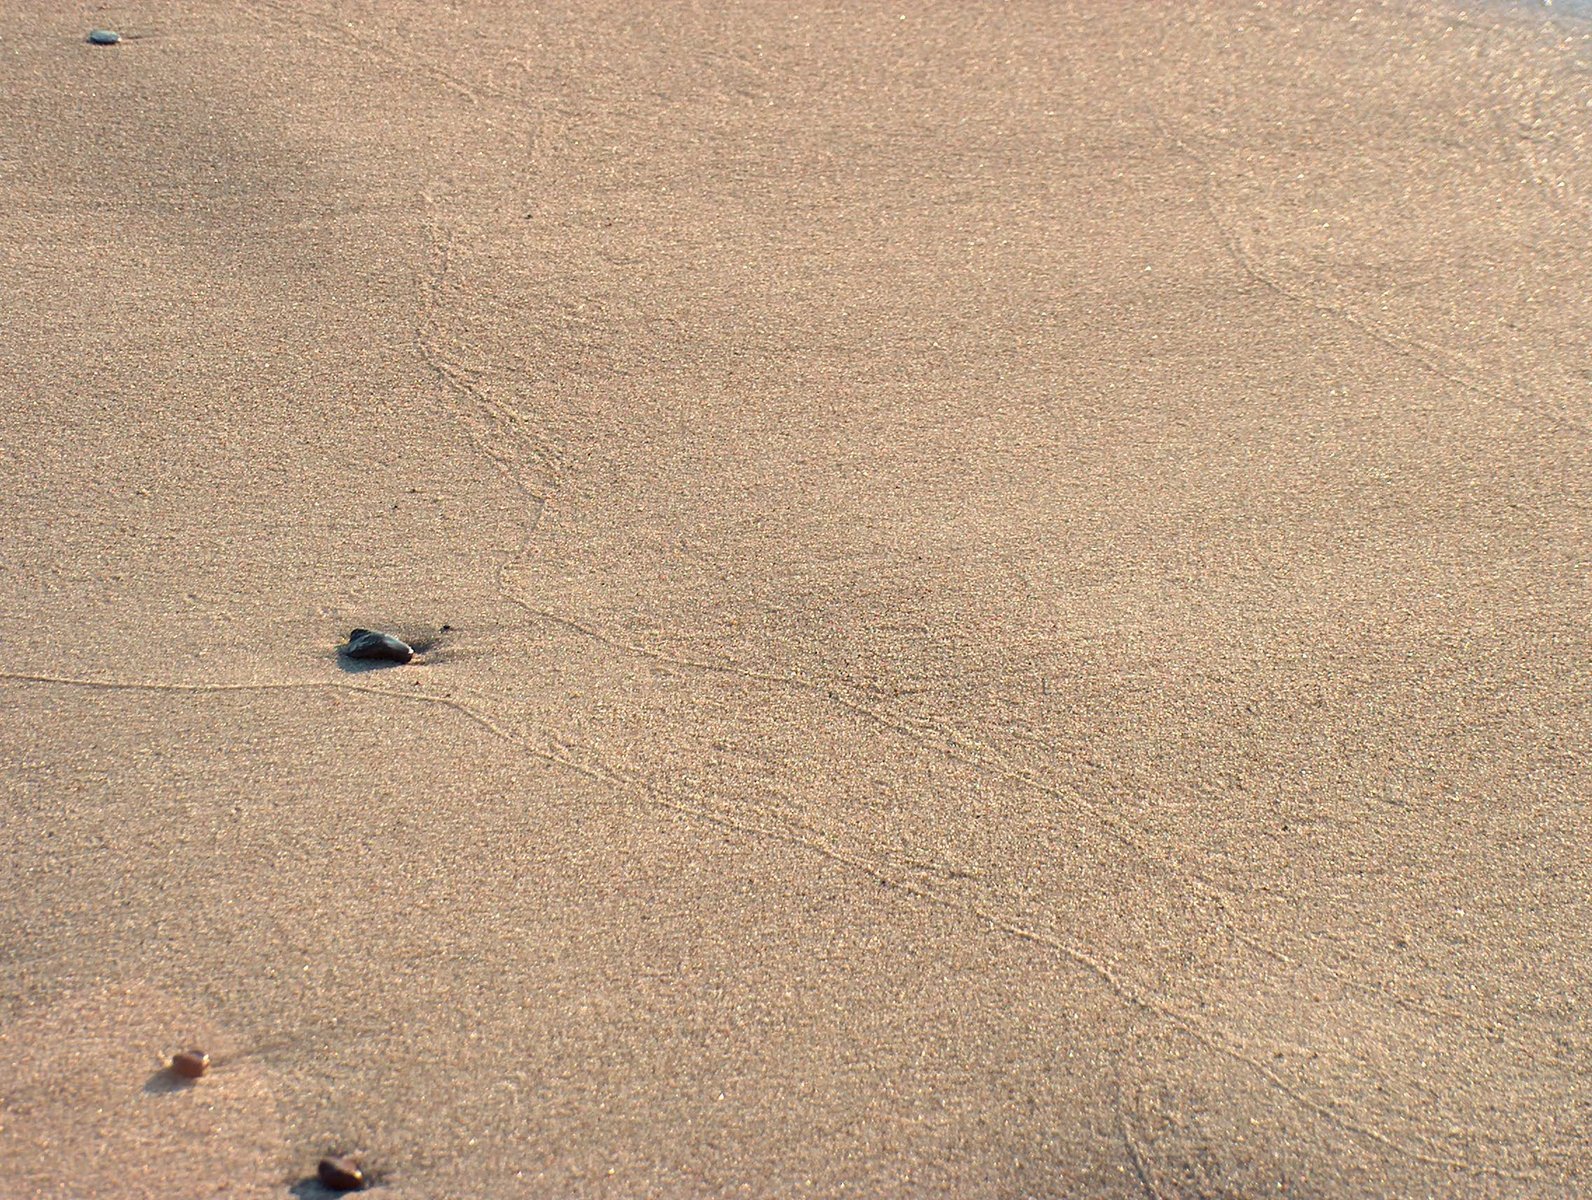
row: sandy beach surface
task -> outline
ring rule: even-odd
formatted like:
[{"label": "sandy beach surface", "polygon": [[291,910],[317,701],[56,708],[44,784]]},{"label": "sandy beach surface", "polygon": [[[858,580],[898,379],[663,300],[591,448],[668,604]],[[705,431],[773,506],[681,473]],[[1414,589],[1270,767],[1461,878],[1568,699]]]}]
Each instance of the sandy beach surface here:
[{"label": "sandy beach surface", "polygon": [[[1592,24],[1526,3],[491,3],[1,3],[0,50],[0,1197],[312,1197],[322,1154],[357,1153],[388,1197],[1580,1198],[1592,1193],[1592,841],[1587,830],[1592,318]],[[393,630],[426,648],[410,666],[358,670],[335,650],[353,626]],[[161,1073],[171,1053],[199,1044],[215,1065],[191,1087]]]}]

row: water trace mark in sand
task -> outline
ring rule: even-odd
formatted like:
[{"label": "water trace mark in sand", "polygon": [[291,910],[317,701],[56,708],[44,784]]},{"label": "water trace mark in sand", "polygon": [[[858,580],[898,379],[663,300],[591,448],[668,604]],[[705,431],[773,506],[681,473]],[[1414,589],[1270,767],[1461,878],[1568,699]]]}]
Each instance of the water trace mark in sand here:
[{"label": "water trace mark in sand", "polygon": [[985,903],[963,904],[890,869],[887,861],[835,843],[822,835],[742,819],[668,795],[649,782],[596,760],[579,761],[557,742],[540,745],[517,734],[479,708],[451,696],[325,680],[282,681],[267,683],[200,683],[83,678],[35,673],[0,672],[0,681],[102,691],[135,691],[181,695],[276,692],[340,692],[447,709],[529,756],[614,789],[642,804],[760,841],[784,844],[819,856],[912,900],[974,917],[994,933],[1044,949],[1085,970],[1124,1003],[1175,1028],[1197,1044],[1252,1071],[1270,1087],[1331,1126],[1415,1163],[1469,1174],[1525,1182],[1542,1182],[1543,1174],[1504,1168],[1444,1153],[1423,1137],[1398,1138],[1376,1125],[1353,1118],[1342,1100],[1312,1097],[1280,1075],[1265,1059],[1265,1051],[1131,981],[1098,956]]},{"label": "water trace mark in sand", "polygon": [[[613,650],[686,670],[730,676],[754,687],[795,689],[998,780],[1075,808],[1121,846],[1191,887],[1214,907],[1233,940],[1294,970],[1323,972],[1344,984],[1421,1015],[1472,1024],[1471,1015],[1398,994],[1388,986],[1321,963],[1308,963],[1239,928],[1230,908],[1230,889],[1178,864],[1140,829],[1074,789],[1064,789],[1006,761],[993,748],[937,723],[892,713],[858,681],[859,699],[828,681],[794,672],[782,674],[663,653],[619,632],[607,631],[537,606],[515,590],[510,577],[529,549],[543,511],[552,501],[568,465],[556,444],[533,435],[523,416],[482,387],[482,374],[451,351],[447,328],[447,304],[455,271],[455,224],[440,217],[441,205],[430,195],[422,197],[432,273],[426,308],[416,336],[416,351],[447,394],[475,446],[530,503],[532,513],[520,546],[506,557],[496,576],[501,595],[533,618],[562,626]],[[1018,916],[964,895],[946,896],[893,869],[888,859],[841,843],[809,825],[802,829],[728,815],[701,798],[690,804],[549,735],[543,744],[517,734],[491,710],[502,699],[478,697],[473,704],[451,696],[402,691],[358,683],[312,680],[257,684],[168,683],[0,673],[12,682],[101,689],[133,689],[184,694],[309,690],[343,691],[390,702],[427,704],[447,709],[524,753],[682,817],[821,856],[916,901],[973,915],[995,933],[1040,947],[1085,970],[1124,1002],[1180,1030],[1197,1043],[1238,1062],[1323,1121],[1415,1161],[1468,1173],[1531,1181],[1541,1176],[1504,1170],[1440,1152],[1424,1137],[1407,1143],[1372,1124],[1356,1121],[1341,1101],[1308,1096],[1269,1066],[1260,1049],[1133,982],[1089,950],[1031,927]],[[1535,414],[1447,366],[1439,349],[1384,333],[1349,310],[1297,292],[1264,272],[1222,221],[1207,185],[1203,200],[1226,252],[1252,280],[1289,299],[1337,317],[1449,381]],[[375,52],[432,80],[479,110],[481,90],[411,54],[383,45]],[[322,43],[347,51],[357,45],[333,25],[311,31],[271,0],[256,0],[260,6]],[[916,865],[950,880],[977,880],[979,869],[924,863]],[[1150,113],[1161,134],[1209,171],[1209,166]],[[1130,1155],[1146,1189],[1155,1193],[1130,1138]]]},{"label": "water trace mark in sand", "polygon": [[[1009,763],[991,748],[937,723],[892,713],[859,681],[855,690],[868,699],[854,698],[832,683],[792,672],[782,675],[739,665],[674,656],[535,605],[514,586],[514,577],[568,468],[557,445],[533,433],[518,410],[491,397],[483,386],[483,368],[467,366],[453,351],[446,313],[454,278],[458,222],[441,218],[442,205],[429,194],[423,197],[433,267],[426,310],[416,337],[416,351],[456,403],[459,417],[480,452],[527,498],[533,513],[521,540],[498,567],[499,594],[535,618],[567,628],[613,650],[682,669],[733,677],[750,686],[796,689],[910,741],[935,748],[952,760],[1002,781],[1074,807],[1121,846],[1192,889],[1216,909],[1220,925],[1235,942],[1296,972],[1320,973],[1350,988],[1410,1012],[1480,1028],[1471,1014],[1431,1004],[1356,973],[1293,955],[1240,928],[1230,908],[1230,889],[1178,863],[1138,828],[1073,789],[1063,789]],[[972,914],[994,932],[1046,948],[1088,971],[1125,1002],[1183,1031],[1189,1038],[1248,1067],[1271,1086],[1323,1120],[1416,1161],[1472,1173],[1519,1179],[1536,1178],[1440,1152],[1422,1137],[1407,1145],[1374,1125],[1349,1117],[1344,1102],[1307,1095],[1275,1071],[1261,1050],[1133,983],[1097,956],[984,902],[943,895],[890,867],[890,858],[841,844],[813,826],[785,817],[761,821],[727,814],[700,797],[689,804],[603,762],[600,756],[549,736],[544,747],[511,732],[486,710],[448,699],[447,705],[499,737],[537,756],[677,814],[766,841],[783,842],[823,856],[917,900]],[[1475,380],[1452,374],[1425,346],[1411,346],[1364,323],[1358,315],[1298,296],[1262,273],[1227,234],[1207,189],[1204,200],[1228,252],[1247,273],[1271,289],[1349,321],[1371,337],[1457,383],[1476,388]],[[977,880],[981,873],[976,867],[915,864],[942,879]]]},{"label": "water trace mark in sand", "polygon": [[1469,393],[1547,425],[1562,433],[1586,434],[1589,427],[1571,417],[1548,410],[1515,381],[1509,380],[1505,390],[1486,385],[1481,366],[1450,346],[1440,346],[1406,334],[1389,333],[1350,306],[1332,302],[1288,284],[1267,270],[1245,245],[1233,222],[1219,212],[1213,190],[1220,175],[1206,156],[1172,132],[1166,121],[1147,104],[1142,111],[1163,139],[1190,160],[1201,174],[1199,189],[1202,204],[1217,239],[1227,257],[1250,281],[1287,301],[1337,319],[1385,349],[1415,364],[1430,374]]}]

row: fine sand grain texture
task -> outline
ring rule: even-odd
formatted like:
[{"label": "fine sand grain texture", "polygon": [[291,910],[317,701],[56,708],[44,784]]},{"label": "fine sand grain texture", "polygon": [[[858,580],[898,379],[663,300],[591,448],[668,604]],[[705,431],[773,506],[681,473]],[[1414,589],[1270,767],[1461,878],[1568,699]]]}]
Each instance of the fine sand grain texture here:
[{"label": "fine sand grain texture", "polygon": [[[1553,1198],[1592,1194],[1592,856],[1587,835],[1592,314],[1592,26],[1527,4],[1125,3],[60,3],[1,1],[0,50],[0,1197],[315,1196],[318,1158],[357,1153],[389,1197]],[[403,667],[338,657],[351,628],[390,630],[422,651]],[[191,1044],[213,1055],[205,1078],[177,1087],[159,1068]]]}]

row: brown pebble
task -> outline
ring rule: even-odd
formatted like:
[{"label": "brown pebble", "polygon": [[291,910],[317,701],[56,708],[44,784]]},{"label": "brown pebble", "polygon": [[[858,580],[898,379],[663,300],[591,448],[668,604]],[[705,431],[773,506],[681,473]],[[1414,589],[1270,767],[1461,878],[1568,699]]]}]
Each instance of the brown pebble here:
[{"label": "brown pebble", "polygon": [[318,1179],[327,1188],[338,1191],[350,1191],[362,1189],[365,1183],[365,1176],[359,1165],[350,1158],[330,1156],[320,1160],[317,1170]]},{"label": "brown pebble", "polygon": [[201,1050],[194,1049],[182,1052],[174,1056],[171,1062],[171,1069],[174,1074],[185,1079],[196,1080],[206,1073],[210,1065],[209,1055]]}]

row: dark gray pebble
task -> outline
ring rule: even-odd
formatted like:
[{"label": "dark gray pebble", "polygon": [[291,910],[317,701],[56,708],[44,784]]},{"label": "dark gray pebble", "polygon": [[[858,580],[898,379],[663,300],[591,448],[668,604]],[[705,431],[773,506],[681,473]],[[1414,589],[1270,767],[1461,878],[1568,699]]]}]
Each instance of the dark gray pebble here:
[{"label": "dark gray pebble", "polygon": [[351,1191],[363,1189],[366,1181],[364,1174],[358,1164],[350,1158],[329,1156],[320,1160],[317,1170],[317,1176],[322,1185],[334,1191]]},{"label": "dark gray pebble", "polygon": [[120,43],[121,35],[114,31],[102,29],[94,29],[88,34],[87,41],[95,45],[114,45]]},{"label": "dark gray pebble", "polygon": [[401,664],[410,662],[414,655],[414,650],[408,643],[390,634],[359,628],[351,631],[343,651],[348,657],[356,659],[387,661]]}]

